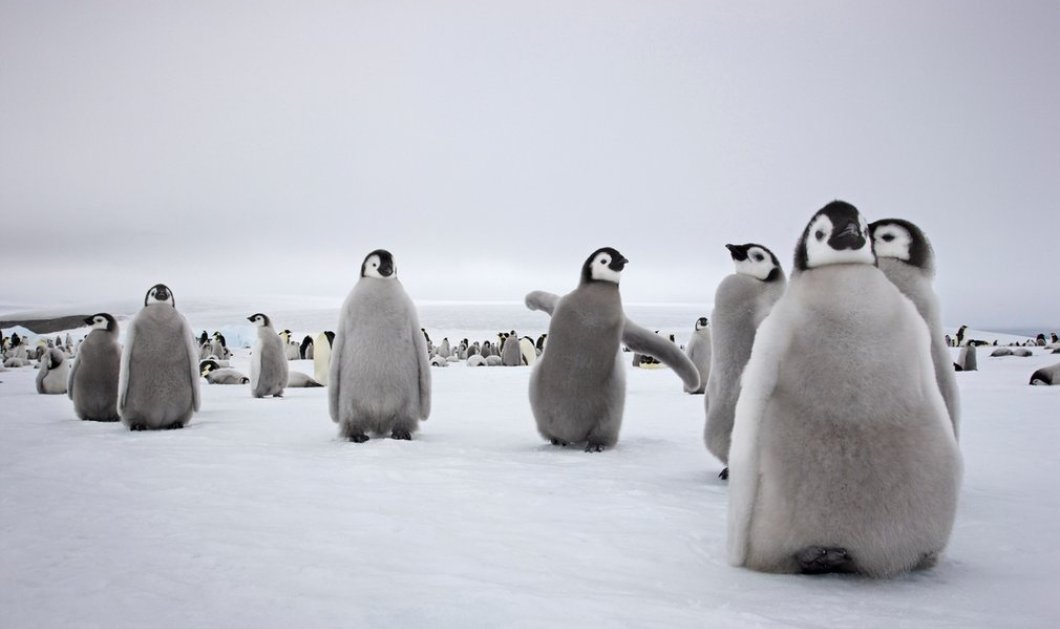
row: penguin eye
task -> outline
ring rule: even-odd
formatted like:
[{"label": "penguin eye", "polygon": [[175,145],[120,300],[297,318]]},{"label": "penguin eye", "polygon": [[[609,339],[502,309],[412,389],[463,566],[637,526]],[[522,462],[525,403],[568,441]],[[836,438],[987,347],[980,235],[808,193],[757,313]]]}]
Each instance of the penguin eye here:
[{"label": "penguin eye", "polygon": [[823,240],[824,236],[824,232],[822,230],[818,229],[815,233],[814,235],[815,237],[818,241]]},{"label": "penguin eye", "polygon": [[888,242],[895,240],[895,236],[892,234],[888,233],[883,235],[882,238],[883,241]]},{"label": "penguin eye", "polygon": [[602,265],[606,265],[609,261],[607,258],[603,258],[600,260],[600,264]]},{"label": "penguin eye", "polygon": [[756,254],[753,256],[754,260],[759,262],[763,260],[765,258],[760,254]]}]

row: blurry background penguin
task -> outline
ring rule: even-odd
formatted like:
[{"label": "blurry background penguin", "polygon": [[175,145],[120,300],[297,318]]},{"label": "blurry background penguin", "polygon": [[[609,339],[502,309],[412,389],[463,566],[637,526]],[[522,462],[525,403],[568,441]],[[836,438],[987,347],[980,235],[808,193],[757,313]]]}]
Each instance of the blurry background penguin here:
[{"label": "blurry background penguin", "polygon": [[236,385],[249,384],[250,378],[235,369],[225,367],[221,367],[217,361],[212,359],[207,359],[200,362],[200,372],[209,384],[230,385]]},{"label": "blurry background penguin", "polygon": [[327,386],[331,359],[334,336],[334,332],[330,331],[325,331],[317,335],[313,342],[314,379],[323,386]]},{"label": "blurry background penguin", "polygon": [[696,367],[700,375],[700,386],[692,391],[686,385],[684,389],[686,393],[695,394],[704,394],[709,375],[711,356],[711,340],[708,317],[699,317],[695,323],[693,333],[686,350],[689,359]]},{"label": "blurry background penguin", "polygon": [[[285,343],[281,338],[289,338],[289,331],[285,330],[281,335],[277,334],[268,316],[262,313],[257,313],[247,317],[257,328],[257,338],[251,354],[250,375],[251,393],[255,398],[270,397],[282,397],[284,389],[287,385],[288,377],[289,343]],[[298,345],[294,345],[296,352]]]},{"label": "blurry background penguin", "polygon": [[40,361],[40,365],[36,383],[37,392],[41,394],[66,394],[70,368],[70,362],[61,350],[55,348],[51,348],[46,350]]},{"label": "blurry background penguin", "polygon": [[114,317],[106,313],[99,313],[85,319],[91,330],[79,347],[78,353],[71,370],[68,393],[74,405],[75,412],[81,420],[110,422],[119,420],[117,401],[122,348],[118,341],[119,327]]}]

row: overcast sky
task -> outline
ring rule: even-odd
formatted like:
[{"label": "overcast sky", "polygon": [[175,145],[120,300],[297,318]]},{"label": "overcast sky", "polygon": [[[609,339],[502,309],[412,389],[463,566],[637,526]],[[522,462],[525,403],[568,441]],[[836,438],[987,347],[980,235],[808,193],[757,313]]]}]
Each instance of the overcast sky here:
[{"label": "overcast sky", "polygon": [[152,283],[165,282],[184,298],[292,294],[345,297],[367,252],[380,247],[393,251],[403,283],[416,300],[519,300],[529,289],[570,290],[584,258],[598,246],[615,246],[631,260],[621,288],[626,301],[711,302],[716,284],[733,269],[724,243],[759,242],[774,249],[789,271],[795,240],[814,211],[836,197],[857,205],[870,220],[897,215],[926,230],[937,252],[944,320],[981,327],[1060,323],[1056,278],[1060,245],[1060,2],[579,2],[49,2],[0,0],[0,249],[1,305],[38,306],[140,297]]}]

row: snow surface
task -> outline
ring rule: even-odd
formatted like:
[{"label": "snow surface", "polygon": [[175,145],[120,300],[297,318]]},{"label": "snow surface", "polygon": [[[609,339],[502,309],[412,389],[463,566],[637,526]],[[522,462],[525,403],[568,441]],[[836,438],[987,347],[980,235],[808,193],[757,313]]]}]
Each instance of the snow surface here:
[{"label": "snow surface", "polygon": [[[327,411],[326,389],[289,389],[284,399],[252,399],[247,386],[203,385],[203,411],[182,431],[131,433],[118,424],[79,422],[67,397],[35,394],[33,368],[0,373],[0,627],[322,627],[326,626],[447,627],[1060,627],[1060,549],[1058,542],[1060,457],[1060,387],[1028,387],[1032,370],[1060,361],[1060,355],[990,358],[981,347],[980,371],[957,374],[962,394],[965,473],[960,509],[948,552],[936,569],[886,581],[840,576],[768,575],[731,567],[725,561],[726,486],[702,443],[703,397],[682,394],[680,381],[668,370],[629,369],[628,399],[621,440],[615,449],[598,455],[549,446],[537,435],[527,399],[528,368],[435,368],[433,413],[413,442],[374,439],[362,445],[339,441]],[[247,371],[247,354],[240,350],[232,366]],[[310,361],[298,361],[291,368],[312,374]],[[293,317],[286,327],[312,330]]]}]

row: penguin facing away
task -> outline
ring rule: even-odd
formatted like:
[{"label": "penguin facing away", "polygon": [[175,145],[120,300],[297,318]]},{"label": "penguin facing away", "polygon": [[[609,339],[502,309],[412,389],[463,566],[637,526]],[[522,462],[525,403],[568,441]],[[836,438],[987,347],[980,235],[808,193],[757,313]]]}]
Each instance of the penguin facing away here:
[{"label": "penguin facing away", "polygon": [[952,425],[935,378],[927,324],[910,301],[878,270],[866,223],[854,206],[836,201],[814,214],[796,247],[795,270],[787,290],[759,328],[737,406],[729,464],[731,468],[727,550],[731,564],[769,572],[856,572],[878,578],[932,565],[945,546],[954,522],[961,471],[961,459]]},{"label": "penguin facing away", "polygon": [[945,401],[955,434],[959,435],[959,393],[941,322],[938,300],[932,287],[935,272],[934,251],[929,241],[920,228],[908,221],[901,219],[881,219],[870,224],[870,231],[880,270],[907,297],[911,300],[927,324],[931,338],[931,354],[935,367],[936,381]]},{"label": "penguin facing away", "polygon": [[343,304],[334,343],[328,384],[329,408],[332,419],[339,424],[341,436],[357,443],[367,441],[370,434],[389,435],[395,439],[408,440],[430,413],[431,393],[431,377],[426,336],[420,327],[416,309],[396,275],[396,266],[391,252],[379,249],[368,254],[361,266],[360,278]]},{"label": "penguin facing away", "polygon": [[[722,280],[716,289],[713,309],[710,316],[711,362],[706,386],[704,439],[707,449],[724,464],[727,464],[736,403],[740,393],[740,378],[751,352],[758,327],[785,290],[787,281],[780,263],[772,251],[762,245],[751,243],[742,245],[726,245],[734,264],[735,272]],[[727,469],[723,469],[719,477],[727,478]]]},{"label": "penguin facing away", "polygon": [[68,395],[73,402],[76,415],[82,420],[108,422],[118,422],[117,400],[122,349],[118,341],[119,324],[111,314],[99,313],[84,319],[92,329],[80,345],[77,356],[71,368]]},{"label": "penguin facing away", "polygon": [[977,371],[977,352],[976,345],[972,344],[964,344],[960,349],[956,363],[954,365],[956,371]]},{"label": "penguin facing away", "polygon": [[700,386],[695,389],[684,388],[686,393],[695,394],[704,394],[709,377],[712,349],[711,334],[707,317],[701,317],[695,322],[693,334],[686,349],[689,359],[696,367],[700,376]]},{"label": "penguin facing away", "polygon": [[256,313],[246,318],[256,326],[258,336],[252,351],[250,366],[250,382],[252,397],[259,398],[270,396],[281,397],[288,381],[287,349],[283,341],[273,328],[270,318],[262,313]]},{"label": "penguin facing away", "polygon": [[164,284],[155,284],[146,294],[143,308],[129,323],[122,355],[119,382],[118,411],[123,423],[133,430],[183,428],[200,406],[198,356],[193,334],[185,318],[176,309],[172,292]]},{"label": "penguin facing away", "polygon": [[60,349],[51,348],[46,350],[40,361],[40,366],[36,382],[36,386],[38,394],[66,394],[70,370],[70,363]]},{"label": "penguin facing away", "polygon": [[698,388],[698,373],[695,367],[675,345],[629,320],[623,312],[619,288],[620,275],[628,260],[612,247],[596,249],[583,263],[578,287],[563,297],[541,291],[529,293],[525,299],[528,309],[545,311],[551,315],[547,348],[536,361],[530,377],[529,397],[539,433],[554,445],[563,446],[584,441],[586,452],[599,452],[617,443],[625,402],[625,367],[619,359],[622,342],[637,351],[657,357],[672,368],[690,388]]}]

